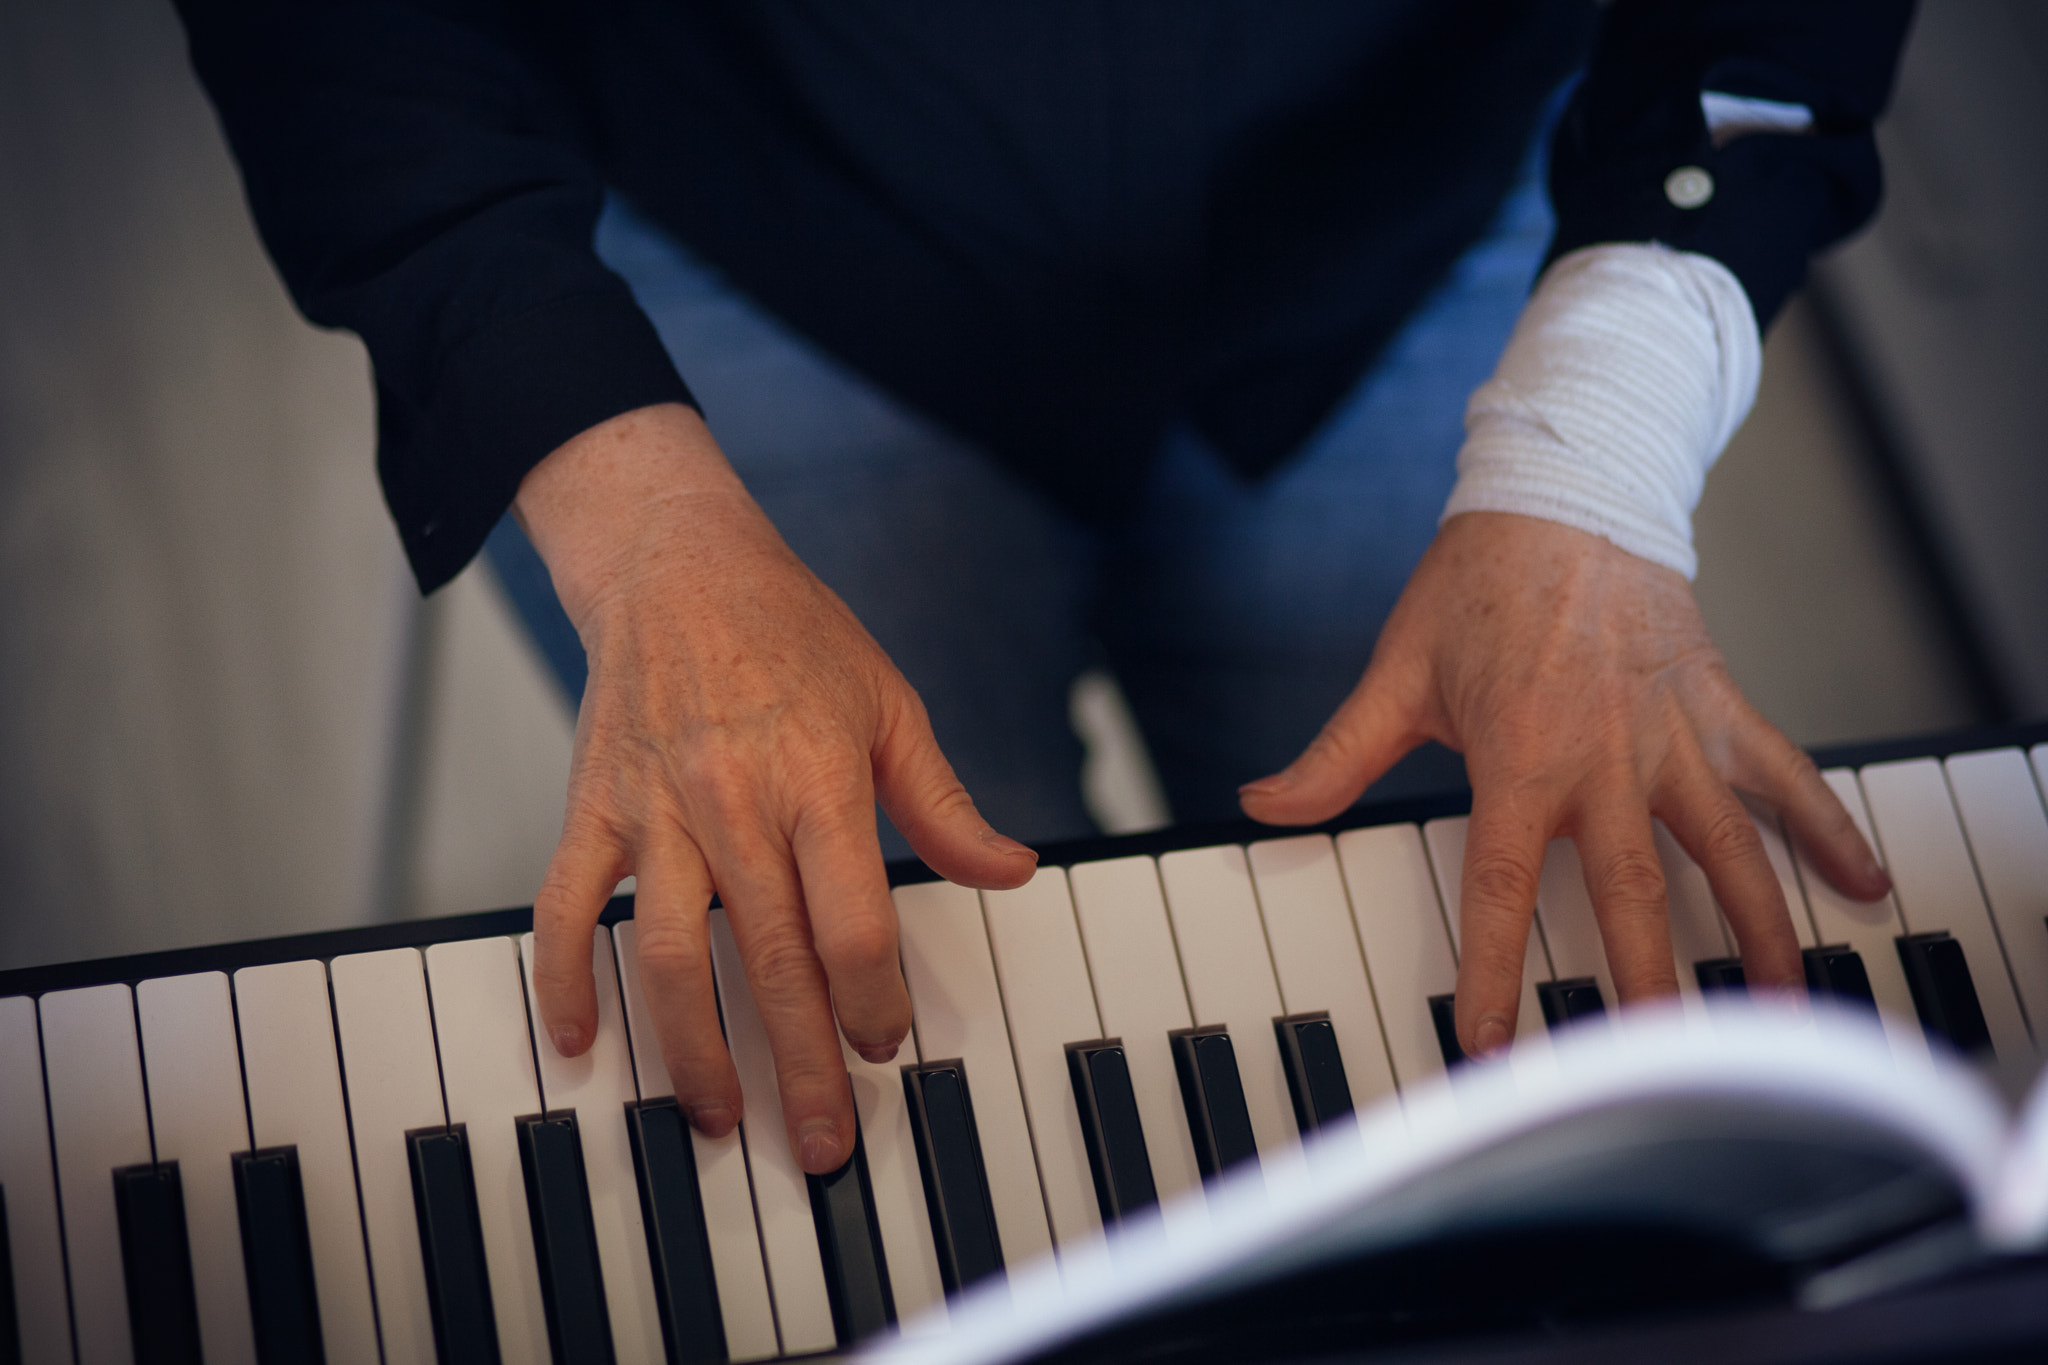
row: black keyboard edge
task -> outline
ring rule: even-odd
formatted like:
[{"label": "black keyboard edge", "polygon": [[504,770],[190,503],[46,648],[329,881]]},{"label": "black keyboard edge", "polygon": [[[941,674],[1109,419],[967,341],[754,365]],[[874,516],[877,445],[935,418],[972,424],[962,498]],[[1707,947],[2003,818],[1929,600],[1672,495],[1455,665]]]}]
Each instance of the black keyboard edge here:
[{"label": "black keyboard edge", "polygon": [[[451,915],[0,971],[0,998],[210,971],[232,972],[245,967],[494,936],[527,933],[533,924],[530,906]],[[1051,842],[1037,846],[1042,865],[1053,866],[1285,837],[1429,820],[1469,813],[1470,792],[1460,791],[1415,798],[1363,803],[1322,824],[1296,827],[1268,826],[1247,820],[1173,826],[1146,833]],[[2007,725],[1975,726],[1928,735],[1815,749],[1811,755],[1820,767],[1862,767],[1866,764],[2048,743],[2048,719]],[[921,860],[907,859],[888,864],[888,882],[893,887],[940,880]],[[609,925],[633,915],[633,897],[625,894],[611,899],[599,922]]]}]

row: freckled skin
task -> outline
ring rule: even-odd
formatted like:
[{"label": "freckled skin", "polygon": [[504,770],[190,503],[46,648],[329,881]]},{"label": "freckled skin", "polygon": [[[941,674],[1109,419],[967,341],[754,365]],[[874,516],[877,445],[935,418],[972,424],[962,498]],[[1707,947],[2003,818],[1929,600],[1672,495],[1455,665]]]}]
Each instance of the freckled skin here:
[{"label": "freckled skin", "polygon": [[[1014,888],[1032,875],[1035,854],[988,828],[935,744],[920,700],[847,608],[783,544],[692,409],[665,404],[622,415],[571,439],[526,476],[514,504],[590,657],[562,837],[535,902],[537,1005],[557,1049],[571,1056],[589,1047],[596,1021],[588,942],[597,916],[620,877],[636,875],[639,968],[664,1060],[694,1125],[716,1137],[742,1118],[741,1095],[713,1002],[706,909],[714,892],[724,904],[771,1042],[792,1151],[809,1172],[834,1170],[850,1153],[855,1121],[837,1036],[873,1061],[891,1057],[911,1024],[872,809],[877,800],[932,869],[969,887]],[[1757,794],[1780,810],[1827,875],[1850,894],[1882,895],[1883,873],[1812,766],[1742,700],[1706,635],[1684,579],[1577,530],[1525,517],[1472,513],[1445,524],[1389,620],[1364,679],[1311,747],[1284,773],[1246,788],[1247,813],[1280,824],[1332,817],[1410,747],[1433,737],[1465,752],[1476,792],[1464,883],[1458,1026],[1466,1050],[1479,1053],[1511,1036],[1542,848],[1557,833],[1578,839],[1618,989],[1625,1001],[1675,990],[1661,875],[1650,836],[1654,812],[1701,863],[1738,934],[1751,983],[1798,990],[1799,958],[1781,892],[1731,786]]]},{"label": "freckled skin", "polygon": [[873,1061],[892,1057],[911,1025],[873,812],[877,798],[927,863],[964,885],[1008,888],[1029,879],[1036,857],[988,828],[938,750],[916,695],[843,603],[798,561],[744,490],[694,410],[671,404],[624,415],[582,434],[550,456],[524,480],[514,509],[542,554],[589,657],[590,675],[578,723],[563,836],[536,899],[536,987],[543,1019],[562,1052],[587,1048],[596,1024],[587,945],[598,912],[621,876],[637,875],[638,954],[651,1014],[679,1098],[701,1130],[721,1136],[743,1115],[739,1086],[720,1029],[710,981],[706,909],[714,890],[725,906],[769,1035],[792,1146],[805,1170],[831,1171],[851,1152],[854,1118],[837,1033]]},{"label": "freckled skin", "polygon": [[1360,685],[1307,750],[1281,774],[1248,785],[1241,798],[1248,815],[1274,823],[1309,823],[1333,817],[1410,748],[1432,738],[1464,753],[1474,789],[1473,816],[1462,877],[1458,1031],[1468,1053],[1488,1052],[1513,1037],[1526,944],[1546,844],[1561,835],[1578,842],[1618,994],[1627,1002],[1676,991],[1665,890],[1649,817],[1661,818],[1705,872],[1737,935],[1751,986],[1797,993],[1803,989],[1798,948],[1783,895],[1735,791],[1751,793],[1779,811],[1829,880],[1851,895],[1875,899],[1889,886],[1853,823],[1805,757],[1748,705],[1713,646],[1684,577],[1562,524],[1511,514],[1473,512],[1447,521],[1395,606]]}]

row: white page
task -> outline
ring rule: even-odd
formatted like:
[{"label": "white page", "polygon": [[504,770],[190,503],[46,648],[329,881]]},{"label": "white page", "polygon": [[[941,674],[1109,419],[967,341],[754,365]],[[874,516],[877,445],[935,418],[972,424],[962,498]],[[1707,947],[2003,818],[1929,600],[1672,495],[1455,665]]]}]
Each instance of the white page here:
[{"label": "white page", "polygon": [[1463,1157],[1503,1147],[1552,1123],[1611,1106],[1723,1097],[1762,1100],[1780,1109],[1834,1116],[1858,1139],[1877,1128],[1952,1171],[1975,1208],[1988,1211],[2005,1162],[2007,1120],[1987,1082],[1961,1064],[1933,1057],[1897,1057],[1868,1016],[1820,1007],[1821,1026],[1795,1025],[1756,1011],[1712,1002],[1697,1017],[1674,1003],[1621,1016],[1609,1030],[1581,1030],[1553,1041],[1558,1067],[1538,1085],[1506,1068],[1481,1068],[1455,1086],[1443,1077],[1361,1115],[1362,1143],[1342,1135],[1298,1174],[1268,1173],[1262,1187],[1229,1176],[1209,1186],[1210,1226],[1168,1238],[1157,1221],[1118,1227],[1100,1243],[1064,1256],[1064,1275],[1044,1265],[1014,1276],[1011,1295],[974,1291],[954,1304],[949,1335],[872,1346],[863,1358],[900,1365],[1002,1365],[1049,1349],[1251,1266],[1287,1266],[1345,1219],[1347,1246],[1368,1245],[1352,1217],[1371,1202]]}]

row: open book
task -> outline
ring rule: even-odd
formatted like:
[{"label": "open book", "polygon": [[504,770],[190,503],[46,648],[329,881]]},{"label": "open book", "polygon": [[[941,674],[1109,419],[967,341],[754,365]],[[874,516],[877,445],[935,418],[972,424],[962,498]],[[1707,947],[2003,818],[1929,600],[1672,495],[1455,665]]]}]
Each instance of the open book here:
[{"label": "open book", "polygon": [[1871,1015],[1821,1005],[1796,1017],[1736,998],[1707,1008],[1633,1010],[1566,1031],[1545,1054],[1466,1067],[1317,1136],[1304,1163],[1286,1170],[1240,1169],[1185,1197],[1205,1213],[1153,1214],[953,1301],[947,1331],[906,1331],[870,1348],[867,1358],[897,1365],[1115,1360],[1186,1361],[1303,1357],[1502,1327],[1769,1300],[1827,1307],[1998,1257],[2048,1249],[2048,1084],[2037,1086],[2015,1122],[1985,1079],[1954,1058],[1898,1059]]}]

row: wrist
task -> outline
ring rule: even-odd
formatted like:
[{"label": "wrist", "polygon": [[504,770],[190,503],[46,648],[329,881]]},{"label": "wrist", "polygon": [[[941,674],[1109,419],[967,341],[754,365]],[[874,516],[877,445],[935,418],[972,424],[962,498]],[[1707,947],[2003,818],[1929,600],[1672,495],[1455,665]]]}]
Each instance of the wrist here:
[{"label": "wrist", "polygon": [[682,404],[663,404],[627,412],[583,432],[550,453],[523,478],[511,509],[545,563],[567,614],[581,633],[625,583],[713,541],[715,527],[761,516],[696,411]]}]

